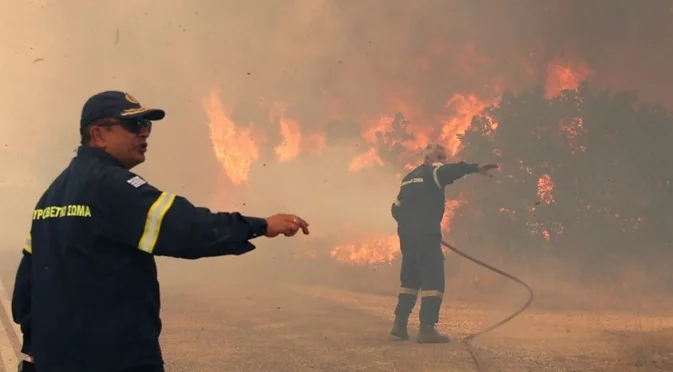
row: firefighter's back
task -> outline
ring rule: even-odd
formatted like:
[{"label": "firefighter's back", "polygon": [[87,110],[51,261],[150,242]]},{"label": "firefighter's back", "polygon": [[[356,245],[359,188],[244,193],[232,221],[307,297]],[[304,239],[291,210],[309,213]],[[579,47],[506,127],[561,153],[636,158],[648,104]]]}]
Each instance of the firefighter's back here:
[{"label": "firefighter's back", "polygon": [[33,318],[34,356],[38,370],[79,372],[84,371],[118,371],[133,366],[148,364],[163,364],[158,339],[161,328],[159,317],[159,291],[154,257],[124,244],[120,238],[124,233],[122,228],[106,222],[112,220],[100,200],[106,197],[102,186],[112,172],[125,171],[105,163],[94,157],[78,155],[45,192],[34,211],[31,232],[31,247],[33,263]]},{"label": "firefighter's back", "polygon": [[400,229],[407,229],[429,231],[439,230],[445,207],[444,204],[445,200],[444,189],[437,184],[433,172],[434,168],[430,165],[426,164],[422,164],[413,170],[402,179],[398,196],[399,208],[399,216],[398,221]]}]

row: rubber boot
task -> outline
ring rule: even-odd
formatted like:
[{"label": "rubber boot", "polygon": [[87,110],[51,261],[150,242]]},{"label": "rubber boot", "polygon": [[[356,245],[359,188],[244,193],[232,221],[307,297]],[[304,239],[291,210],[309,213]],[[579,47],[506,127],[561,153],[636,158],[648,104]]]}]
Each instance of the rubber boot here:
[{"label": "rubber boot", "polygon": [[409,338],[407,327],[408,321],[408,317],[396,316],[394,322],[393,326],[390,332],[391,335],[396,338],[402,340],[408,340]]},{"label": "rubber boot", "polygon": [[422,344],[437,343],[447,343],[451,340],[446,336],[441,334],[436,330],[434,324],[428,325],[421,325],[418,338],[418,343]]}]

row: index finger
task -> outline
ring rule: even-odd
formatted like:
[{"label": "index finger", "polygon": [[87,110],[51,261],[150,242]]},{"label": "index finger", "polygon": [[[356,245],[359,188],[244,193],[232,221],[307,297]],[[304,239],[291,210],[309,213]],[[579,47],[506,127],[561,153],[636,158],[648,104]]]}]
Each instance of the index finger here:
[{"label": "index finger", "polygon": [[291,222],[299,226],[308,226],[308,224],[305,220],[298,216],[294,215],[289,215],[288,218],[289,222]]},{"label": "index finger", "polygon": [[297,224],[304,234],[307,235],[309,234],[309,230],[308,228],[309,224],[303,219],[299,217],[297,217]]}]

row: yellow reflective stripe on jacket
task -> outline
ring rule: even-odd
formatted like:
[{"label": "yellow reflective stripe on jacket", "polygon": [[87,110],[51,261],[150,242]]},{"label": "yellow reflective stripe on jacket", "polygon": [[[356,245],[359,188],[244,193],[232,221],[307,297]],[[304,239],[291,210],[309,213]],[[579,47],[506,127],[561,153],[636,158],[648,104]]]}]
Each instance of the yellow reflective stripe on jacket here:
[{"label": "yellow reflective stripe on jacket", "polygon": [[143,233],[139,242],[138,247],[139,249],[148,253],[152,253],[154,249],[158,239],[162,222],[165,215],[172,205],[175,199],[176,195],[164,192],[161,193],[161,194],[149,209]]},{"label": "yellow reflective stripe on jacket", "polygon": [[440,170],[441,166],[445,165],[442,163],[436,162],[438,163],[433,163],[433,168],[434,166],[433,173],[433,179],[436,185],[441,189],[442,187],[441,183],[440,183],[438,171]]},{"label": "yellow reflective stripe on jacket", "polygon": [[32,254],[32,237],[29,233],[29,235],[24,245],[23,250],[30,254]]}]

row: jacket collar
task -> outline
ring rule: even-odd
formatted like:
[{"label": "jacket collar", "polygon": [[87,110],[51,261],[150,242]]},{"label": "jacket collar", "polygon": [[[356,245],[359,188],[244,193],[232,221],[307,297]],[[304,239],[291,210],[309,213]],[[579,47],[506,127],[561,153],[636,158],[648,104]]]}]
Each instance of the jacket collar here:
[{"label": "jacket collar", "polygon": [[123,167],[122,163],[110,154],[99,148],[87,146],[80,146],[77,151],[77,157],[84,158],[95,158],[101,161],[106,164],[118,166]]}]

